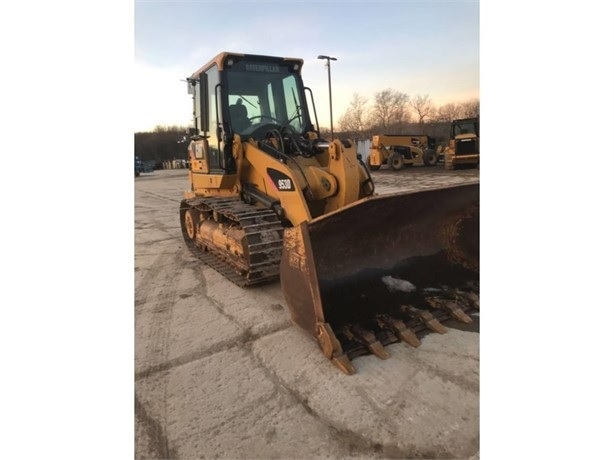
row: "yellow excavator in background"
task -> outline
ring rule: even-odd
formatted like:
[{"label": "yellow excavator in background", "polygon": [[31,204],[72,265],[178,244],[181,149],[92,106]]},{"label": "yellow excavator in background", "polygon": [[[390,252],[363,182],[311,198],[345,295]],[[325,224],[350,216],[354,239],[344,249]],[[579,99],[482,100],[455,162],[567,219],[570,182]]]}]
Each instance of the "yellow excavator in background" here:
[{"label": "yellow excavator in background", "polygon": [[426,166],[435,166],[439,159],[435,149],[435,139],[427,135],[410,135],[391,134],[387,135],[373,135],[368,161],[368,165],[371,170],[379,170],[383,164],[387,164],[393,170],[400,170],[407,166],[422,163]]},{"label": "yellow excavator in background", "polygon": [[351,359],[370,352],[383,359],[389,356],[383,346],[400,340],[416,347],[425,331],[445,332],[441,320],[471,321],[470,314],[479,308],[479,183],[438,189],[378,196],[366,165],[360,160],[354,143],[337,139],[327,142],[320,137],[316,115],[314,126],[307,103],[315,110],[312,92],[302,84],[300,59],[222,52],[187,78],[194,103],[194,126],[190,130],[190,190],[185,193],[179,209],[181,229],[188,246],[196,256],[242,287],[279,279],[293,321],[317,341],[325,356],[348,375],[355,372]]}]

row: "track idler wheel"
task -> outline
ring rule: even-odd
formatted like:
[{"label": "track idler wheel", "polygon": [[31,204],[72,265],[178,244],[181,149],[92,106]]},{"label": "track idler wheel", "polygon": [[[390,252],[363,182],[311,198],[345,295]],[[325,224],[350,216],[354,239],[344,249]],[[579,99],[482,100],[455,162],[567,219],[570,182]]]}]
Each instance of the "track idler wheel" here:
[{"label": "track idler wheel", "polygon": [[189,209],[185,211],[184,220],[184,224],[186,232],[188,236],[191,240],[195,239],[198,229],[196,217],[196,213],[192,210]]}]

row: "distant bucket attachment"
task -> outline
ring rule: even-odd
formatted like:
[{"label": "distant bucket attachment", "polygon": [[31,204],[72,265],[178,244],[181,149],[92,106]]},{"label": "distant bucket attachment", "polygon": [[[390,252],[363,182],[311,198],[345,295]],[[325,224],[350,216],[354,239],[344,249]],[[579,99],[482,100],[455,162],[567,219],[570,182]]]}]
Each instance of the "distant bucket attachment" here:
[{"label": "distant bucket attachment", "polygon": [[281,285],[293,321],[306,332],[317,339],[323,352],[335,365],[348,374],[356,372],[350,361],[363,354],[374,354],[384,360],[390,356],[383,346],[402,341],[414,347],[420,346],[420,337],[430,330],[443,334],[448,329],[440,322],[449,320],[471,322],[469,314],[479,309],[479,183],[444,188],[369,197],[333,213],[285,230],[280,272]]}]

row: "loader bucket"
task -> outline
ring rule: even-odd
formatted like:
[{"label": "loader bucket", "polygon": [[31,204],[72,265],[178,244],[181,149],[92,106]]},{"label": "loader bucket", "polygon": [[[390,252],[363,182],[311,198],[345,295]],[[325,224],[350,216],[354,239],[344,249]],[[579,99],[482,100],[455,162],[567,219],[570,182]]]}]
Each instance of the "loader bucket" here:
[{"label": "loader bucket", "polygon": [[467,314],[479,308],[479,183],[451,187],[370,197],[327,215],[285,230],[280,276],[282,288],[293,322],[317,340],[326,357],[348,374],[355,373],[351,360],[359,355],[371,353],[383,359],[390,356],[384,345],[401,341],[417,347],[421,338],[428,330],[443,333],[446,329],[440,322],[451,319],[468,323],[472,318]]}]

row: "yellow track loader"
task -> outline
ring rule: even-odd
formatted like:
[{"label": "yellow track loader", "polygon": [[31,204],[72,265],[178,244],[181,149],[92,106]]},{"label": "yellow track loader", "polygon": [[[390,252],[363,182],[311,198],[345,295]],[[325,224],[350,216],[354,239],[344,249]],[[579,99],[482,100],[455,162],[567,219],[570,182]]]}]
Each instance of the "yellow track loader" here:
[{"label": "yellow track loader", "polygon": [[[185,193],[179,209],[181,229],[187,245],[196,256],[235,283],[245,287],[279,279],[293,322],[318,342],[325,356],[346,373],[355,373],[352,358],[370,353],[384,359],[390,356],[384,345],[401,341],[417,347],[427,331],[445,332],[444,320],[468,322],[479,307],[479,184],[389,195],[376,195],[369,171],[357,154],[356,145],[349,141],[321,139],[311,91],[302,84],[302,59],[223,52],[188,77],[188,87],[194,101],[194,125],[190,130],[190,190]],[[314,126],[309,109],[309,102],[316,121]]]}]

